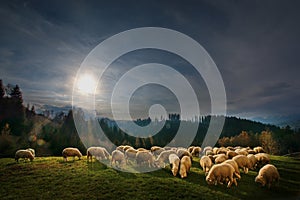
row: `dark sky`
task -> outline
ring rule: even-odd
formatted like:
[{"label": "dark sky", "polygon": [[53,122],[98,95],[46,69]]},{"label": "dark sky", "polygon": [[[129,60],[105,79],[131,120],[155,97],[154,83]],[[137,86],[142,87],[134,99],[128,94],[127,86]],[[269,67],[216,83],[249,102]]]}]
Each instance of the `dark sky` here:
[{"label": "dark sky", "polygon": [[[300,1],[295,0],[281,1],[272,0],[222,1],[203,0],[205,1],[0,1],[0,78],[6,83],[19,84],[24,94],[25,102],[37,104],[46,104],[62,106],[71,104],[73,85],[77,71],[87,54],[102,41],[113,35],[129,29],[141,27],[162,27],[179,31],[191,37],[203,46],[215,62],[223,78],[227,96],[227,114],[248,118],[298,114],[300,110],[300,61],[299,57],[300,49]],[[123,62],[123,68],[118,71],[124,73],[126,68],[136,60],[140,63],[154,60],[147,60],[149,56],[156,61],[168,64],[178,68],[183,65],[187,67],[180,72],[189,78],[190,82],[195,82],[199,79],[200,84],[192,83],[195,88],[206,93],[203,81],[190,70],[188,64],[172,55],[165,53],[147,51],[143,53],[138,52],[130,57],[118,60],[116,66]],[[151,97],[155,90],[161,96],[161,102],[155,100],[156,103],[172,104],[169,98],[163,98],[167,93],[170,98],[175,98],[164,88],[159,89],[155,86],[151,88],[141,88],[133,99],[136,104],[141,104]],[[170,111],[177,111],[170,105]],[[178,106],[178,102],[174,100],[174,105]],[[203,103],[207,100],[204,94]],[[119,67],[112,67],[112,71]]]}]

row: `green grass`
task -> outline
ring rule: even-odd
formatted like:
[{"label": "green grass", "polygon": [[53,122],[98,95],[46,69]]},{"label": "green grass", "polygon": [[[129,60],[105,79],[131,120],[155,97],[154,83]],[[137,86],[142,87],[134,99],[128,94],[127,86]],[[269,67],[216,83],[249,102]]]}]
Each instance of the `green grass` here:
[{"label": "green grass", "polygon": [[253,181],[258,172],[251,171],[247,174],[242,174],[242,178],[238,183],[237,187],[233,186],[228,189],[224,185],[214,186],[208,186],[203,172],[199,165],[199,159],[194,158],[193,165],[190,173],[186,179],[182,179],[178,177],[173,177],[169,167],[153,172],[141,174],[137,174],[121,172],[108,167],[98,162],[87,163],[86,159],[73,161],[63,162],[62,157],[37,157],[32,163],[28,162],[23,162],[17,163],[11,158],[6,158],[0,159],[0,199],[107,199],[231,199],[300,199],[300,162],[289,157],[271,156],[271,162],[278,167],[281,179],[278,185],[269,189],[260,187]]}]

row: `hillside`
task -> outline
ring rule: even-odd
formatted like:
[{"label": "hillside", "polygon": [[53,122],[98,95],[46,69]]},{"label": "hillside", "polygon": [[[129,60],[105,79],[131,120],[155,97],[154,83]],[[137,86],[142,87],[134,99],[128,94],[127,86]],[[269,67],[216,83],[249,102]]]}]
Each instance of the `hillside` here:
[{"label": "hillside", "polygon": [[214,186],[208,186],[203,172],[199,165],[199,159],[194,158],[192,169],[190,174],[186,179],[182,179],[172,176],[169,167],[154,172],[142,174],[135,174],[120,172],[106,166],[98,162],[91,163],[87,163],[85,158],[79,161],[75,161],[63,162],[62,157],[37,157],[32,163],[28,162],[23,162],[17,163],[11,158],[6,158],[0,159],[0,182],[2,183],[0,189],[0,199],[117,199],[219,199],[296,199],[300,198],[300,162],[289,157],[271,156],[271,162],[278,167],[281,178],[279,184],[269,190],[259,186],[253,181],[258,172],[251,171],[247,174],[242,174],[242,178],[238,183],[237,187],[233,186],[228,189],[224,185]]}]

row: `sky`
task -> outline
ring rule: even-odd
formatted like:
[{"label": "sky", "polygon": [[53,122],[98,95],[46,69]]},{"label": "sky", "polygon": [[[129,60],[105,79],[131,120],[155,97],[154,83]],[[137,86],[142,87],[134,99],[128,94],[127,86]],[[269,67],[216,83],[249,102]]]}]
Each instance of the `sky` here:
[{"label": "sky", "polygon": [[[111,36],[130,29],[144,27],[162,27],[178,31],[194,39],[205,49],[216,64],[224,82],[227,101],[227,114],[248,118],[266,118],[272,116],[285,116],[296,115],[300,113],[300,62],[299,57],[300,45],[300,2],[296,0],[285,1],[277,0],[212,1],[210,0],[188,1],[127,1],[0,1],[0,78],[6,84],[18,84],[22,89],[24,101],[29,104],[62,106],[71,104],[73,87],[79,69],[86,56],[100,43]],[[110,103],[109,99],[114,87],[123,74],[135,66],[147,63],[160,63],[171,66],[188,79],[198,98],[200,110],[206,114],[211,110],[208,90],[202,77],[198,74],[190,63],[172,53],[159,50],[147,49],[128,53],[115,60],[104,74],[97,87],[97,111],[102,115],[111,116]],[[168,112],[180,112],[179,101],[169,88],[153,84],[137,89],[130,100],[131,115],[135,118],[146,116],[152,104],[163,104]],[[158,70],[157,75],[165,75],[162,71]],[[176,76],[170,78],[176,83]]]}]

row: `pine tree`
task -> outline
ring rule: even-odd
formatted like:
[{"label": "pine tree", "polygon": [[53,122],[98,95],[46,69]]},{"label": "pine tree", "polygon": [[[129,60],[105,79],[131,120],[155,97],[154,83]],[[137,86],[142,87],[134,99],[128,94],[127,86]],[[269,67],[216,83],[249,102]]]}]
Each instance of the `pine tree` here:
[{"label": "pine tree", "polygon": [[0,78],[0,99],[2,99],[3,98],[5,94],[5,89],[2,81]]},{"label": "pine tree", "polygon": [[10,95],[11,95],[11,99],[12,98],[18,102],[20,104],[24,103],[23,102],[22,92],[21,91],[18,85],[16,85],[13,89]]}]

